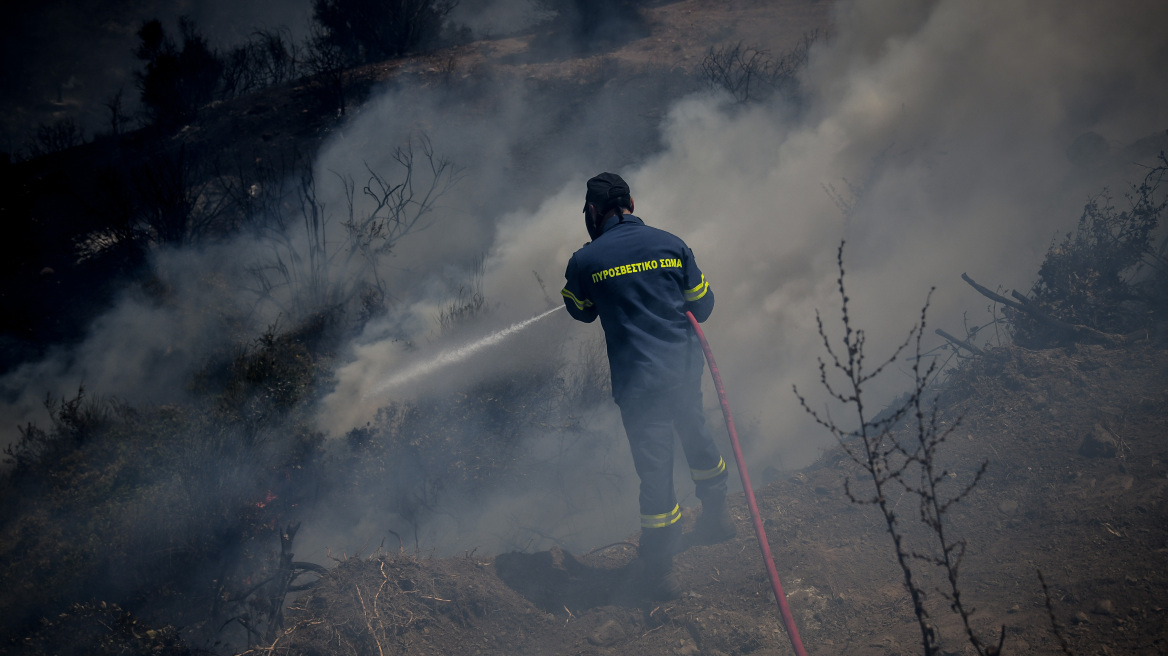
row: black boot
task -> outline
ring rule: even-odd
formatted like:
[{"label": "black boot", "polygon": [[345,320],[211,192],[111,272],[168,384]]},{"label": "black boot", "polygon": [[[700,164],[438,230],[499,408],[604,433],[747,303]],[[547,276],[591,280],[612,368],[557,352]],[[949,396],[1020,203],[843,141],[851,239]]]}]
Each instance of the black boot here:
[{"label": "black boot", "polygon": [[677,549],[681,532],[679,522],[663,528],[642,528],[639,550],[639,557],[642,562],[641,579],[641,596],[656,601],[664,601],[677,598],[681,592],[680,582],[673,570],[673,556]]},{"label": "black boot", "polygon": [[697,520],[694,533],[695,542],[699,544],[712,544],[724,542],[734,538],[737,533],[727,511],[725,502],[726,498],[724,495],[709,495],[702,499],[702,513]]}]

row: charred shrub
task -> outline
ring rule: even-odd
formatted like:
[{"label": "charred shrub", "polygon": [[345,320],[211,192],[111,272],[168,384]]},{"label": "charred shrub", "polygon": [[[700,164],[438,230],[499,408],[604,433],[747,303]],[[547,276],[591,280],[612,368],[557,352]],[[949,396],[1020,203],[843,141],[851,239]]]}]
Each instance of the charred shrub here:
[{"label": "charred shrub", "polygon": [[819,32],[805,33],[800,43],[776,59],[766,50],[756,46],[745,46],[740,42],[731,46],[711,47],[700,65],[700,74],[709,86],[729,93],[737,103],[744,104],[753,101],[763,101],[777,94],[789,97],[795,96],[798,90],[798,74],[806,66],[812,44],[817,40]]},{"label": "charred shrub", "polygon": [[160,21],[156,19],[144,23],[138,33],[140,42],[136,52],[137,57],[146,63],[144,69],[136,75],[142,102],[152,122],[164,128],[174,128],[194,118],[199,107],[212,100],[219,83],[222,72],[222,64],[192,21],[184,16],[179,21],[182,44],[181,49],[166,33]]},{"label": "charred shrub", "polygon": [[82,444],[62,455],[50,450],[22,477],[7,480],[9,502],[0,526],[0,574],[10,592],[0,604],[0,635],[21,635],[37,617],[55,615],[73,601],[96,598],[119,603],[132,612],[171,619],[191,613],[207,615],[215,602],[217,582],[248,578],[248,572],[239,572],[239,555],[268,541],[280,514],[295,497],[284,487],[297,485],[303,454],[283,447],[282,441],[303,442],[311,438],[293,425],[248,436],[218,413],[170,407],[136,410],[122,407]]},{"label": "charred shrub", "polygon": [[121,149],[123,154],[94,172],[90,179],[76,181],[69,191],[77,198],[82,209],[72,241],[77,258],[95,265],[106,266],[136,275],[142,274],[145,255],[157,247],[187,245],[230,234],[246,220],[223,192],[208,180],[215,174],[211,163],[201,148],[184,144],[172,145],[161,139],[149,138],[138,147]]},{"label": "charred shrub", "polygon": [[[1168,204],[1161,186],[1168,172],[1168,160],[1162,152],[1159,164],[1148,172],[1143,181],[1124,194],[1124,208],[1118,208],[1107,190],[1090,199],[1084,208],[1075,230],[1050,246],[1031,290],[1032,303],[1040,312],[1066,324],[1079,325],[1108,333],[1125,333],[1164,319],[1168,310],[1168,269],[1164,240],[1157,247],[1152,239]],[[1016,341],[1023,346],[1042,345],[1052,341],[1049,325],[1036,319],[1033,314],[1007,310]]]},{"label": "charred shrub", "polygon": [[387,280],[378,269],[380,257],[391,252],[404,237],[426,225],[439,200],[460,178],[460,168],[435,152],[429,139],[423,133],[392,152],[397,166],[388,174],[366,167],[369,177],[359,197],[352,176],[335,175],[347,204],[347,216],[328,207],[319,199],[317,182],[310,166],[302,169],[298,188],[290,201],[299,205],[300,218],[273,205],[263,218],[265,235],[272,238],[263,258],[249,268],[250,289],[259,302],[274,304],[283,315],[300,321],[316,312],[351,312],[357,306],[375,309],[378,297],[385,298]]},{"label": "charred shrub", "polygon": [[83,384],[78,389],[76,396],[70,399],[54,399],[50,393],[43,403],[50,417],[51,427],[48,431],[31,423],[19,428],[20,440],[4,448],[4,462],[13,466],[12,476],[18,477],[43,473],[49,464],[62,461],[69,453],[99,433],[109,423],[111,416],[110,407],[103,401],[86,398]]},{"label": "charred shrub", "polygon": [[[11,592],[0,600],[0,640],[25,635],[48,645],[53,637],[43,631],[34,635],[36,617],[55,617],[72,603],[93,598],[115,603],[150,623],[184,626],[184,635],[198,643],[214,643],[226,622],[253,600],[257,582],[273,575],[272,552],[281,523],[313,499],[319,477],[321,435],[310,427],[307,408],[321,371],[330,325],[324,318],[284,332],[274,327],[215,369],[222,376],[204,374],[195,381],[188,405],[132,408],[123,404],[97,404],[84,395],[48,403],[53,422],[49,428],[25,427],[23,440],[9,449],[9,461],[17,465],[0,480],[6,501],[0,514],[0,578]],[[146,653],[109,618],[108,632],[94,634],[91,654],[124,638],[120,653]]]},{"label": "charred shrub", "polygon": [[36,136],[24,146],[22,156],[28,159],[63,151],[85,143],[84,132],[72,118],[65,117],[49,124],[40,124],[37,129]]},{"label": "charred shrub", "polygon": [[299,49],[287,30],[262,29],[254,32],[246,43],[233,48],[224,54],[221,95],[226,98],[237,97],[265,87],[277,85],[296,78],[301,69]]},{"label": "charred shrub", "polygon": [[647,31],[640,10],[641,1],[635,0],[542,0],[543,7],[557,14],[565,31],[576,40],[581,42],[592,41],[605,42],[637,37]]},{"label": "charred shrub", "polygon": [[[844,452],[862,469],[871,485],[868,492],[858,492],[847,478],[844,489],[851,503],[878,508],[892,539],[893,551],[919,627],[922,651],[925,656],[953,653],[952,645],[942,645],[933,615],[926,576],[939,575],[945,580],[936,589],[950,610],[960,618],[967,651],[982,656],[998,656],[1006,636],[1004,624],[996,638],[980,635],[971,622],[975,611],[963,594],[959,573],[968,542],[954,536],[950,511],[976,487],[989,467],[985,460],[974,474],[957,483],[943,463],[943,447],[960,423],[960,418],[944,419],[937,398],[929,399],[928,386],[937,363],[922,367],[921,338],[925,329],[928,301],[922,309],[920,320],[889,358],[874,366],[865,366],[865,331],[853,326],[844,282],[843,243],[837,255],[839,271],[838,286],[844,335],[834,346],[817,312],[818,331],[827,357],[819,359],[820,383],[829,398],[852,414],[853,429],[840,424],[830,411],[817,411],[796,388],[795,393],[804,410],[836,438]],[[901,357],[914,341],[915,357],[910,356],[914,387],[882,412],[874,413],[865,404],[865,392],[873,386],[872,381]],[[891,495],[904,494],[918,502],[923,536],[903,522]]]},{"label": "charred shrub", "polygon": [[522,474],[514,470],[515,452],[534,428],[547,429],[557,424],[555,399],[564,386],[553,365],[534,372],[484,383],[461,392],[409,402],[392,403],[379,410],[376,419],[367,426],[350,432],[347,439],[355,475],[344,483],[359,498],[379,498],[399,516],[412,533],[415,548],[419,548],[419,528],[439,510],[446,497],[478,492]]},{"label": "charred shrub", "polygon": [[400,56],[423,49],[434,43],[440,34],[443,22],[457,4],[456,0],[401,0],[389,3],[372,0],[313,0],[313,17],[321,28],[322,45],[337,48],[349,63],[373,62]]},{"label": "charred shrub", "polygon": [[247,423],[265,423],[274,419],[276,415],[288,412],[312,393],[321,371],[316,350],[337,318],[334,313],[317,313],[292,331],[281,332],[277,323],[271,326],[251,344],[240,348],[221,371],[223,382],[220,397],[221,406]]},{"label": "charred shrub", "polygon": [[182,643],[177,630],[168,626],[157,628],[147,625],[117,605],[104,602],[89,602],[70,606],[66,611],[51,619],[45,619],[37,631],[23,641],[23,653],[33,656],[155,656],[188,656],[191,652]]},{"label": "charred shrub", "polygon": [[304,70],[309,77],[311,93],[327,113],[335,112],[339,115],[344,115],[346,108],[348,78],[347,69],[353,65],[352,57],[336,44],[336,39],[326,30],[318,25],[313,30],[306,44],[304,63]]}]

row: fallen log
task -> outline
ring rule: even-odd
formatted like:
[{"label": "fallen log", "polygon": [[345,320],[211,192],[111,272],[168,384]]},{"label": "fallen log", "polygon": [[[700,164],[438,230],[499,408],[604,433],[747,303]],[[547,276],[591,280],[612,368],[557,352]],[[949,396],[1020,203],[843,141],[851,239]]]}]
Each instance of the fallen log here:
[{"label": "fallen log", "polygon": [[1126,340],[1123,336],[1106,333],[1084,325],[1067,323],[1052,317],[1038,309],[1032,300],[1012,289],[1011,295],[1018,300],[1012,300],[994,292],[976,282],[964,272],[960,277],[980,293],[990,299],[1024,313],[1030,316],[1054,331],[1057,336],[1065,337],[1076,343],[1095,343],[1116,346],[1124,344]]},{"label": "fallen log", "polygon": [[966,340],[963,340],[956,337],[943,330],[938,328],[935,333],[954,345],[969,351],[977,355],[983,355],[986,353],[983,350]]},{"label": "fallen log", "polygon": [[1000,295],[977,283],[964,272],[960,277],[981,294],[997,302],[1021,311],[1025,311],[1024,306],[1018,303]]}]

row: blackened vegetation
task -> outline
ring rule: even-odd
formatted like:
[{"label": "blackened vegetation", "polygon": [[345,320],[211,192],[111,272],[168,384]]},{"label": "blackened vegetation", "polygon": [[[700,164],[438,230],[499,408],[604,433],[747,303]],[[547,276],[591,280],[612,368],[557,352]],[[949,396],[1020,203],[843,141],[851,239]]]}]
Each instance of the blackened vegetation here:
[{"label": "blackened vegetation", "polygon": [[137,249],[143,250],[154,247],[187,245],[231,234],[235,225],[229,214],[228,199],[221,194],[215,193],[206,185],[209,175],[208,158],[194,148],[182,144],[175,148],[156,148],[132,159],[123,160],[121,171],[112,167],[100,172],[108,186],[101,187],[95,214],[99,222],[88,237],[94,241],[81,245],[83,255],[91,255],[105,247]]},{"label": "blackened vegetation", "polygon": [[223,65],[193,22],[184,17],[179,22],[182,43],[181,47],[166,34],[161,22],[156,19],[145,22],[138,32],[140,44],[136,52],[137,57],[145,62],[144,69],[138,75],[138,85],[143,103],[152,122],[166,128],[172,128],[183,124],[193,118],[198,108],[213,99],[223,70]]},{"label": "blackened vegetation", "polygon": [[107,404],[87,398],[82,384],[78,389],[76,396],[70,399],[57,399],[47,395],[44,404],[54,426],[49,432],[31,423],[19,428],[20,440],[4,448],[5,462],[13,467],[11,475],[14,479],[46,473],[50,464],[56,461],[88,440],[92,435],[109,421],[112,413]]},{"label": "blackened vegetation", "polygon": [[[1168,160],[1162,152],[1158,165],[1150,169],[1143,180],[1125,193],[1120,209],[1106,189],[1085,205],[1075,231],[1050,247],[1031,292],[1031,299],[1044,313],[1067,323],[1085,325],[1107,333],[1123,334],[1146,327],[1153,321],[1168,319],[1168,240],[1164,239],[1157,245],[1151,241],[1168,205],[1168,196],[1162,186],[1168,173]],[[1015,323],[1015,340],[1020,343],[1042,339],[1043,329],[1030,317],[1019,315]]]},{"label": "blackened vegetation", "polygon": [[553,23],[554,43],[542,44],[549,49],[562,48],[565,42],[577,51],[589,51],[614,45],[623,41],[643,37],[648,31],[640,8],[644,0],[537,0],[537,5],[555,15]]},{"label": "blackened vegetation", "polygon": [[10,153],[0,153],[2,159],[33,160],[95,141],[108,141],[146,127],[169,135],[192,123],[209,104],[252,94],[268,87],[299,82],[316,95],[330,113],[343,115],[346,107],[352,101],[351,68],[364,64],[420,53],[439,46],[466,42],[468,30],[454,28],[447,19],[458,0],[409,0],[386,3],[369,0],[313,0],[314,18],[308,37],[298,42],[287,28],[256,28],[244,43],[221,49],[206,38],[192,18],[180,17],[176,34],[156,18],[142,21],[133,52],[143,65],[135,74],[135,85],[142,109],[136,114],[128,113],[124,102],[125,89],[110,89],[104,105],[108,112],[107,130],[90,134],[75,118],[66,116],[41,125]]},{"label": "blackened vegetation", "polygon": [[[249,217],[223,188],[225,178],[216,175],[218,152],[204,145],[172,141],[156,133],[141,131],[118,140],[87,145],[88,152],[66,153],[21,164],[4,182],[4,216],[15,237],[2,245],[5,274],[2,294],[10,310],[1,313],[0,332],[21,341],[23,348],[6,350],[0,362],[0,370],[6,370],[50,344],[69,343],[81,337],[88,322],[126,288],[139,289],[155,301],[165,299],[165,285],[158,285],[149,265],[149,254],[168,247],[213,243],[247,229]],[[255,179],[250,170],[241,173]]]},{"label": "blackened vegetation", "polygon": [[[596,391],[564,374],[550,353],[544,365],[534,370],[471,386],[451,394],[404,403],[393,402],[380,409],[372,422],[347,434],[348,451],[343,470],[352,473],[338,483],[338,502],[342,508],[363,499],[376,499],[394,513],[407,530],[398,536],[403,546],[417,550],[421,547],[420,527],[442,509],[449,498],[470,499],[482,491],[502,487],[545,472],[533,472],[517,465],[529,455],[522,451],[528,435],[574,442],[580,438],[579,413],[585,399],[596,397]],[[545,468],[555,469],[559,463],[543,463]]]},{"label": "blackened vegetation", "polygon": [[[285,595],[311,580],[312,565],[293,560],[292,527],[302,509],[326,496],[346,476],[328,468],[321,434],[312,427],[312,412],[339,339],[385,308],[386,279],[379,276],[369,258],[385,252],[428,215],[455,171],[420,137],[397,153],[402,170],[369,171],[369,212],[353,205],[356,184],[348,183],[349,212],[334,217],[310,197],[282,185],[308,169],[299,161],[217,161],[186,145],[169,146],[164,139],[145,139],[142,154],[137,139],[126,139],[95,180],[74,181],[73,201],[92,210],[68,260],[78,269],[123,261],[147,299],[162,304],[173,300],[166,274],[143,271],[151,251],[169,246],[212,243],[244,230],[264,232],[287,259],[282,274],[267,278],[284,286],[253,297],[255,302],[289,302],[283,320],[253,340],[243,316],[223,317],[228,339],[207,357],[189,383],[190,399],[182,404],[137,407],[93,398],[83,389],[70,399],[48,399],[49,426],[26,425],[5,456],[10,469],[0,482],[6,503],[0,511],[0,578],[9,592],[0,603],[0,646],[27,638],[51,646],[55,627],[90,621],[69,605],[94,598],[118,605],[134,622],[105,622],[109,631],[90,640],[90,632],[77,631],[77,653],[102,653],[105,644],[122,640],[119,627],[139,621],[180,634],[185,644],[226,651],[268,639],[281,626]],[[121,641],[119,653],[155,653],[158,642]],[[342,238],[326,241],[322,223],[331,221]],[[315,228],[316,242],[288,233]],[[40,627],[39,618],[61,616],[57,625]],[[299,199],[304,214],[287,216]],[[202,284],[224,285],[212,274]]]},{"label": "blackened vegetation", "polygon": [[378,61],[416,52],[435,45],[440,35],[443,22],[457,4],[457,0],[398,0],[394,2],[383,2],[376,0],[313,0],[313,17],[323,30],[316,37],[322,41],[321,46],[337,49],[350,64]]},{"label": "blackened vegetation", "polygon": [[309,77],[317,96],[328,111],[344,115],[349,101],[348,90],[350,71],[354,66],[426,51],[443,42],[446,19],[457,4],[457,0],[404,0],[386,3],[375,0],[313,0],[314,27],[303,49],[302,72]]},{"label": "blackened vegetation", "polygon": [[[4,344],[0,371],[42,353],[47,345],[79,340],[89,321],[128,286],[154,277],[149,265],[150,254],[163,247],[214,244],[248,231],[272,232],[271,208],[315,189],[315,180],[293,189],[311,157],[295,155],[289,141],[308,141],[330,129],[365,87],[353,81],[353,60],[344,51],[345,40],[318,21],[309,40],[297,44],[285,29],[257,29],[245,43],[223,52],[213,47],[191,19],[182,18],[176,35],[156,19],[142,23],[135,53],[143,64],[136,80],[143,110],[138,116],[126,114],[121,88],[108,99],[108,131],[89,140],[71,118],[41,127],[36,137],[17,154],[20,161],[4,174],[1,212],[9,235],[0,254],[6,274],[1,295],[13,310],[0,313]],[[397,27],[380,35],[391,40],[378,49],[362,45],[362,52],[407,53],[434,43],[452,3],[429,1],[384,6]],[[254,116],[275,109],[260,101],[249,107],[237,98],[281,84],[298,84],[290,93],[314,99],[323,111],[281,112],[278,129],[258,131],[238,132]],[[453,181],[456,170],[431,153],[423,135],[404,146],[399,158],[428,157],[434,180]],[[397,193],[395,172],[370,171],[369,189],[386,197]],[[373,4],[331,4],[329,19],[352,22]],[[357,293],[375,313],[385,295],[377,284]],[[255,145],[223,149],[224,140],[241,138]],[[428,207],[426,199],[405,194],[412,207]],[[166,284],[142,285],[154,299]],[[214,111],[232,121],[212,121],[199,114]]]},{"label": "blackened vegetation", "polygon": [[34,633],[20,643],[20,652],[32,656],[122,656],[132,654],[151,654],[161,656],[189,656],[191,652],[173,627],[152,627],[116,604],[104,602],[87,602],[72,605],[64,612],[51,619],[45,619]]},{"label": "blackened vegetation", "polygon": [[[817,312],[817,322],[828,360],[820,359],[820,383],[831,398],[854,412],[857,429],[843,428],[829,413],[814,410],[796,388],[795,392],[804,409],[835,436],[846,453],[869,475],[873,490],[870,495],[854,492],[849,481],[845,481],[845,491],[852,503],[877,506],[892,538],[895,557],[920,630],[923,655],[941,654],[941,638],[931,620],[926,585],[931,571],[920,572],[922,565],[941,571],[946,583],[938,589],[952,611],[960,617],[967,641],[979,655],[992,656],[1000,653],[1005,637],[1005,626],[994,640],[987,640],[975,632],[970,622],[974,611],[963,598],[958,579],[966,547],[966,540],[953,537],[945,514],[973,490],[986,471],[989,462],[985,460],[971,478],[956,484],[941,464],[940,449],[960,423],[960,418],[945,420],[941,415],[935,398],[930,402],[926,393],[935,364],[924,366],[920,356],[928,303],[922,308],[920,322],[890,357],[871,369],[865,369],[865,331],[853,328],[848,311],[849,300],[844,283],[843,243],[838,251],[839,285],[843,329],[842,348],[834,347]],[[887,410],[874,415],[864,402],[864,390],[915,341],[915,357],[911,359],[914,388]],[[910,539],[911,530],[902,524],[891,495],[900,492],[918,500],[919,520],[928,529],[925,538]],[[830,380],[840,373],[847,380],[840,389]],[[908,428],[897,430],[903,420]]]},{"label": "blackened vegetation", "polygon": [[305,49],[303,64],[316,98],[324,111],[342,116],[345,114],[348,102],[348,89],[350,74],[351,58],[330,37],[328,31],[319,25],[315,25]]},{"label": "blackened vegetation", "polygon": [[[170,35],[158,18],[144,21],[138,31],[138,45],[133,52],[144,67],[134,75],[143,109],[140,125],[172,133],[195,119],[202,108],[212,101],[237,98],[269,87],[308,78],[324,103],[344,114],[346,71],[355,66],[426,51],[458,36],[446,30],[447,18],[458,0],[407,0],[388,3],[371,0],[313,0],[313,30],[305,42],[297,43],[286,28],[257,28],[246,42],[221,52],[202,33],[190,17],[179,17],[177,37]],[[19,159],[32,159],[85,144],[85,134],[72,118],[67,117],[38,128],[37,134],[16,152]],[[112,94],[106,105],[110,112],[109,135],[118,136],[129,128],[133,118],[125,115],[122,105],[122,89]]]},{"label": "blackened vegetation", "polygon": [[1012,291],[1009,298],[993,292],[964,275],[965,280],[986,297],[1005,306],[1004,312],[1014,342],[1024,347],[1037,348],[1074,343],[1120,344],[1159,332],[1168,317],[1168,237],[1161,237],[1159,244],[1153,242],[1168,204],[1163,185],[1168,174],[1168,158],[1161,152],[1157,165],[1150,167],[1143,180],[1125,193],[1122,207],[1116,208],[1115,201],[1106,189],[1088,201],[1075,229],[1050,246],[1029,294]]},{"label": "blackened vegetation", "polygon": [[65,117],[47,125],[43,124],[39,125],[35,139],[29,142],[23,149],[22,156],[26,158],[32,158],[63,151],[82,144],[85,142],[84,132],[72,118]]},{"label": "blackened vegetation", "polygon": [[[284,596],[309,567],[291,561],[291,531],[283,523],[325,490],[321,435],[311,427],[310,410],[339,335],[369,317],[334,303],[304,307],[289,329],[274,325],[256,340],[240,335],[209,357],[191,382],[192,401],[181,405],[135,407],[90,397],[82,387],[73,398],[45,400],[50,426],[27,425],[5,455],[10,468],[0,483],[7,501],[0,516],[0,576],[9,592],[0,605],[0,641],[29,637],[30,645],[53,645],[55,627],[90,622],[90,611],[67,604],[92,598],[118,603],[130,619],[97,623],[109,630],[89,642],[88,629],[74,635],[79,653],[100,653],[143,613],[165,634],[167,624],[179,625],[188,644],[263,640],[280,622]],[[136,259],[155,246],[201,242],[265,220],[288,199],[276,182],[287,170],[236,169],[236,179],[182,147],[107,169],[95,193],[77,194],[99,207],[87,238],[77,243],[83,260]],[[427,213],[435,196],[415,196],[408,172],[404,179],[371,173],[373,186],[380,191],[378,210],[356,224],[362,246],[381,250],[403,233],[392,211],[409,212],[414,221]],[[160,643],[123,641],[117,653],[155,653]],[[156,279],[152,296],[166,300],[166,281]],[[59,622],[37,629],[37,618],[61,614]],[[350,276],[344,281],[358,289],[368,281]],[[277,532],[283,544],[279,557],[272,552]]]},{"label": "blackened vegetation", "polygon": [[301,46],[295,42],[287,29],[259,29],[252,33],[252,38],[245,43],[231,49],[222,56],[222,70],[221,97],[228,98],[242,96],[267,87],[282,84],[297,78],[300,74],[303,66]]},{"label": "blackened vegetation", "polygon": [[792,100],[798,94],[798,75],[805,68],[811,47],[820,36],[818,31],[805,33],[800,43],[790,50],[776,58],[768,51],[756,46],[746,46],[741,43],[719,47],[711,47],[700,65],[700,73],[709,86],[726,92],[739,104],[766,100],[776,95]]},{"label": "blackened vegetation", "polygon": [[[272,303],[284,314],[298,320],[325,307],[352,314],[358,306],[365,319],[384,310],[388,281],[378,266],[379,259],[393,251],[404,237],[426,225],[438,201],[460,180],[461,168],[435,152],[426,134],[412,136],[407,144],[393,150],[394,171],[383,173],[366,166],[368,177],[359,197],[353,177],[336,174],[345,198],[344,213],[334,213],[318,197],[318,185],[311,167],[302,167],[297,171],[298,185],[292,190],[283,189],[284,178],[268,179],[275,187],[262,202],[251,202],[244,198],[262,194],[234,186],[231,191],[255,218],[257,231],[265,238],[265,252],[249,267],[247,288],[259,303]],[[293,201],[298,211],[287,211]]]},{"label": "blackened vegetation", "polygon": [[[537,371],[486,382],[446,395],[413,402],[390,402],[369,425],[329,444],[312,426],[314,403],[330,382],[334,347],[351,324],[334,308],[284,328],[274,324],[260,337],[212,354],[191,382],[192,401],[182,404],[138,407],[92,397],[83,389],[70,399],[49,399],[50,426],[25,425],[21,441],[6,451],[10,471],[0,482],[6,503],[0,511],[0,577],[9,592],[0,603],[0,644],[44,645],[31,653],[55,653],[61,627],[76,626],[75,653],[182,653],[190,647],[231,654],[250,645],[273,644],[289,631],[304,628],[297,616],[285,617],[288,594],[309,589],[323,567],[296,559],[294,539],[306,509],[326,507],[342,514],[353,508],[379,508],[395,516],[404,548],[423,549],[418,530],[456,498],[470,499],[531,475],[515,455],[531,434],[560,435],[564,441],[579,441],[578,415],[584,400],[602,396],[585,381],[568,378],[552,353]],[[392,603],[401,604],[403,615],[375,615],[391,611],[383,594],[362,588],[371,627],[359,631],[370,640],[383,640],[386,632],[423,627],[408,616],[415,606],[454,598],[438,591],[429,602],[412,597],[429,589],[421,587]],[[449,331],[464,327],[486,312],[481,301],[474,309],[445,316]],[[107,606],[75,606],[88,599],[102,600]]]},{"label": "blackened vegetation", "polygon": [[[1,482],[6,502],[0,521],[0,576],[9,592],[0,605],[0,636],[4,640],[59,640],[38,628],[38,618],[62,616],[61,623],[89,621],[72,603],[94,598],[113,603],[161,631],[177,626],[187,644],[210,645],[233,634],[220,634],[225,623],[245,624],[260,632],[274,621],[271,586],[264,583],[281,571],[283,560],[272,551],[283,523],[312,498],[318,479],[321,436],[311,428],[306,404],[321,372],[321,354],[307,349],[321,337],[311,324],[299,331],[267,336],[228,359],[227,380],[212,386],[212,376],[195,381],[196,400],[182,406],[138,407],[90,398],[81,391],[72,399],[46,402],[52,418],[50,427],[24,426],[21,441],[5,452],[11,469]],[[76,653],[98,653],[124,636],[119,627],[138,620],[126,619],[74,636]],[[114,653],[153,653],[154,643],[127,640]]]},{"label": "blackened vegetation", "polygon": [[113,261],[118,268],[131,270],[142,261],[146,252],[167,246],[182,246],[209,242],[229,236],[244,225],[245,219],[232,204],[233,199],[219,189],[213,176],[215,163],[204,148],[183,143],[172,145],[161,139],[151,139],[123,145],[102,161],[91,176],[70,179],[68,191],[82,211],[71,245],[78,261],[99,260]]}]

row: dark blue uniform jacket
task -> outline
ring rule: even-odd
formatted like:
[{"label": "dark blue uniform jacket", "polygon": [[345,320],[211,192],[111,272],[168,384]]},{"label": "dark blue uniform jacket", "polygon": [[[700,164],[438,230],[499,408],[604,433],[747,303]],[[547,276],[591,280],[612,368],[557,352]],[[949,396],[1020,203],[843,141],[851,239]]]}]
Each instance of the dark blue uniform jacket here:
[{"label": "dark blue uniform jacket", "polygon": [[705,321],[713,310],[714,296],[689,247],[679,238],[665,231],[648,226],[639,218],[628,214],[609,218],[600,236],[576,252],[569,261],[566,272],[566,285],[562,291],[568,311],[577,321],[592,322],[599,316],[604,329],[610,366],[613,396],[617,403],[643,395],[699,386],[704,364],[700,344],[684,313],[689,309],[698,321]]}]

